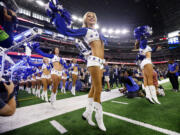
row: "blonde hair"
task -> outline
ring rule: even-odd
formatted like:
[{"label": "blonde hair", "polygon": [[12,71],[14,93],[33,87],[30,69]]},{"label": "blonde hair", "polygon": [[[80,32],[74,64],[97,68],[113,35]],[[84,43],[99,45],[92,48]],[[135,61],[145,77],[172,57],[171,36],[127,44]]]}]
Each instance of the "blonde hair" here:
[{"label": "blonde hair", "polygon": [[94,14],[96,21],[97,24],[97,18],[96,13],[92,12],[86,12],[83,17],[83,23],[82,27],[85,28],[83,27],[87,27],[86,20],[88,14],[90,13]]}]

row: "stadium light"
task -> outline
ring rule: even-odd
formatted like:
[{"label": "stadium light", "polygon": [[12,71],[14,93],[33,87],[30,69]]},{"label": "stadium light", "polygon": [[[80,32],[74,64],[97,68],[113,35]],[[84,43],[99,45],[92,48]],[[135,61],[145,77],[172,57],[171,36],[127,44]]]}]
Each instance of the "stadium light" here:
[{"label": "stadium light", "polygon": [[126,29],[125,28],[122,32],[122,34],[127,34],[129,31]]},{"label": "stadium light", "polygon": [[37,0],[36,3],[41,6],[44,6],[45,4],[43,1],[39,0]]},{"label": "stadium light", "polygon": [[74,15],[72,15],[72,19],[75,21],[78,20],[78,17]]},{"label": "stadium light", "polygon": [[81,18],[76,19],[80,22],[83,22],[83,19]]},{"label": "stadium light", "polygon": [[99,25],[97,24],[95,24],[95,29],[99,29]]},{"label": "stadium light", "polygon": [[113,29],[109,29],[108,32],[110,34],[112,34],[114,32]]},{"label": "stadium light", "polygon": [[115,34],[119,34],[121,32],[118,28],[115,32]]},{"label": "stadium light", "polygon": [[106,28],[102,28],[102,30],[100,30],[104,33],[108,31],[107,30]]}]

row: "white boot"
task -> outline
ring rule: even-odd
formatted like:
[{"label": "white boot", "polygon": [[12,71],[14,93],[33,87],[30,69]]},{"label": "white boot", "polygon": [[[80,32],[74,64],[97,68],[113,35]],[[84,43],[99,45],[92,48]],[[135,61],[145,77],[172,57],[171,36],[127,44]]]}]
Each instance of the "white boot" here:
[{"label": "white boot", "polygon": [[149,86],[150,92],[151,90],[151,95],[153,99],[157,104],[161,104],[158,100],[156,92],[156,89],[154,85],[150,85],[152,86]]},{"label": "white boot", "polygon": [[93,100],[94,102],[93,98],[88,98],[88,102],[87,103],[85,112],[82,114],[82,117],[83,119],[88,121],[89,125],[94,126],[95,126],[95,124],[92,120],[92,114],[94,110]]},{"label": "white boot", "polygon": [[75,87],[76,86],[72,87],[71,91],[72,95],[76,96],[75,95]]},{"label": "white boot", "polygon": [[41,96],[40,89],[38,89],[38,96],[40,99]]},{"label": "white boot", "polygon": [[63,86],[61,89],[61,93],[64,93]]},{"label": "white boot", "polygon": [[41,95],[41,99],[44,100],[45,94],[44,90]]},{"label": "white boot", "polygon": [[35,96],[38,96],[38,89],[36,89]]},{"label": "white boot", "polygon": [[33,88],[32,91],[33,95],[35,95],[35,88]]},{"label": "white boot", "polygon": [[100,103],[96,102],[94,102],[94,107],[95,111],[96,115],[95,113],[95,118],[97,122],[98,126],[102,131],[106,131],[106,127],[104,125],[103,118],[102,105]]},{"label": "white boot", "polygon": [[66,94],[66,89],[64,87],[64,94]]},{"label": "white boot", "polygon": [[31,94],[31,90],[32,89],[28,88],[28,93]]},{"label": "white boot", "polygon": [[147,85],[145,88],[146,98],[148,101],[154,104],[154,101],[152,99],[149,87]]},{"label": "white boot", "polygon": [[63,86],[62,89],[62,93],[64,93],[65,95],[66,91],[64,87]]},{"label": "white boot", "polygon": [[50,85],[49,88],[50,91],[52,91],[52,85]]},{"label": "white boot", "polygon": [[52,106],[56,100],[56,95],[53,91],[51,94],[51,97],[50,100]]},{"label": "white boot", "polygon": [[44,98],[47,103],[48,101],[48,95],[46,90],[44,93]]}]

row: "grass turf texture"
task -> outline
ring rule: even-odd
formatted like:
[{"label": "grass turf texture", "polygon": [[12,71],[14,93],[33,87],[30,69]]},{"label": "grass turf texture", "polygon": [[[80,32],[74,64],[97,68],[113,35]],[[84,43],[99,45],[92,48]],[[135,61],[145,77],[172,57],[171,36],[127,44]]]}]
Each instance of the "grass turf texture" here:
[{"label": "grass turf texture", "polygon": [[[179,116],[180,108],[179,104],[180,100],[180,92],[178,93],[171,91],[171,87],[170,83],[167,83],[162,86],[167,90],[165,90],[166,96],[164,97],[159,97],[159,99],[162,104],[160,105],[156,104],[154,105],[150,104],[147,100],[139,98],[133,99],[128,99],[124,97],[113,99],[115,101],[126,102],[130,104],[126,105],[120,104],[110,102],[113,100],[102,103],[104,112],[109,112],[132,119],[147,123],[156,126],[174,131],[179,132],[180,134],[180,114]],[[81,109],[69,113],[52,118],[38,122],[38,123],[33,124],[6,133],[3,135],[21,135],[28,134],[41,135],[51,134],[55,135],[60,133],[49,123],[52,120],[56,120],[65,127],[69,131],[64,135],[100,135],[104,134],[109,135],[116,135],[120,134],[127,135],[134,135],[138,134],[147,135],[161,135],[162,133],[149,129],[139,126],[117,119],[104,115],[104,123],[107,128],[107,132],[105,133],[101,131],[97,127],[92,127],[87,124],[87,122],[81,119],[81,116],[84,110],[85,109]]]},{"label": "grass turf texture", "polygon": [[[18,104],[19,102],[18,108],[21,107],[32,105],[41,103],[46,102],[37,97],[32,94],[29,94],[25,91],[19,91],[17,98],[18,100]],[[67,98],[74,97],[71,93],[72,92],[67,91],[66,94],[60,93],[58,90],[57,99],[58,100]],[[76,92],[76,96],[78,96],[83,95],[88,93],[86,92]],[[48,91],[48,98],[50,98],[51,93],[52,92]]]}]

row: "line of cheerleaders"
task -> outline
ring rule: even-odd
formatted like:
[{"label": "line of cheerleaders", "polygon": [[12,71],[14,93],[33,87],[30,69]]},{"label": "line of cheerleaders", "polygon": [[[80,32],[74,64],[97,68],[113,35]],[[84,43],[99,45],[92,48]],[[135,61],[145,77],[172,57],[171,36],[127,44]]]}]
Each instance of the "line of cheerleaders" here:
[{"label": "line of cheerleaders", "polygon": [[[82,115],[82,118],[87,121],[89,125],[93,126],[97,125],[93,122],[92,117],[93,111],[95,111],[95,119],[99,128],[103,131],[107,131],[103,121],[103,114],[101,102],[102,81],[103,67],[104,62],[105,64],[104,55],[104,46],[106,42],[102,35],[95,29],[95,25],[97,22],[97,18],[95,12],[88,12],[84,15],[83,20],[83,24],[82,28],[78,29],[72,29],[68,27],[71,23],[71,17],[68,11],[61,6],[58,2],[58,0],[50,0],[46,7],[47,15],[50,17],[58,32],[64,35],[77,38],[87,44],[91,50],[91,54],[85,57],[87,62],[87,67],[90,73],[91,79],[91,88],[88,97],[86,109]],[[156,103],[160,104],[157,98],[156,90],[153,84],[153,66],[151,60],[151,55],[152,51],[158,48],[152,50],[147,44],[147,38],[152,35],[152,29],[148,26],[143,26],[135,29],[134,33],[136,40],[136,44],[135,42],[136,49],[139,49],[139,53],[137,59],[141,68],[144,78],[144,82],[146,97],[151,103]],[[56,98],[56,91],[60,80],[60,76],[62,76],[62,73],[64,64],[59,56],[59,51],[56,47],[53,54],[45,54],[39,49],[39,45],[36,43],[32,45],[32,49],[43,56],[51,59],[53,67],[51,71],[51,77],[53,86],[51,96],[51,102],[54,102]],[[48,66],[48,61],[44,58],[44,63],[43,70],[44,81],[45,90],[48,83],[48,80],[50,72]],[[73,94],[73,89],[72,92]]]},{"label": "line of cheerleaders", "polygon": [[[24,90],[25,87],[28,93],[31,93],[39,97],[40,99],[40,97],[47,102],[48,102],[48,97],[47,90],[48,88],[53,91],[56,91],[56,94],[57,94],[57,90],[59,85],[62,79],[62,86],[61,91],[62,93],[66,93],[66,88],[65,90],[67,80],[70,76],[71,74],[72,78],[72,87],[71,92],[74,96],[75,94],[76,83],[78,76],[79,66],[76,59],[73,59],[71,64],[67,64],[66,61],[59,57],[54,57],[53,59],[49,59],[47,55],[45,56],[47,57],[43,57],[43,62],[41,63],[35,63],[31,62],[30,57],[27,58],[27,62],[29,66],[30,67],[26,69],[26,71],[19,84],[20,86],[20,90]],[[51,94],[50,100],[52,104],[56,99],[56,95],[55,96],[52,96]],[[38,52],[40,51],[40,54],[43,55],[41,51],[38,49],[35,50]],[[58,48],[56,48],[54,49],[59,51]],[[42,93],[41,94],[41,89],[43,89]],[[55,66],[53,66],[52,67],[53,62]],[[55,64],[55,62],[57,62],[56,65]],[[36,45],[37,43],[39,47],[39,45],[37,42]],[[44,86],[43,87],[43,88],[40,87]],[[58,67],[58,71],[57,69]],[[31,90],[32,88],[32,92]]]}]

